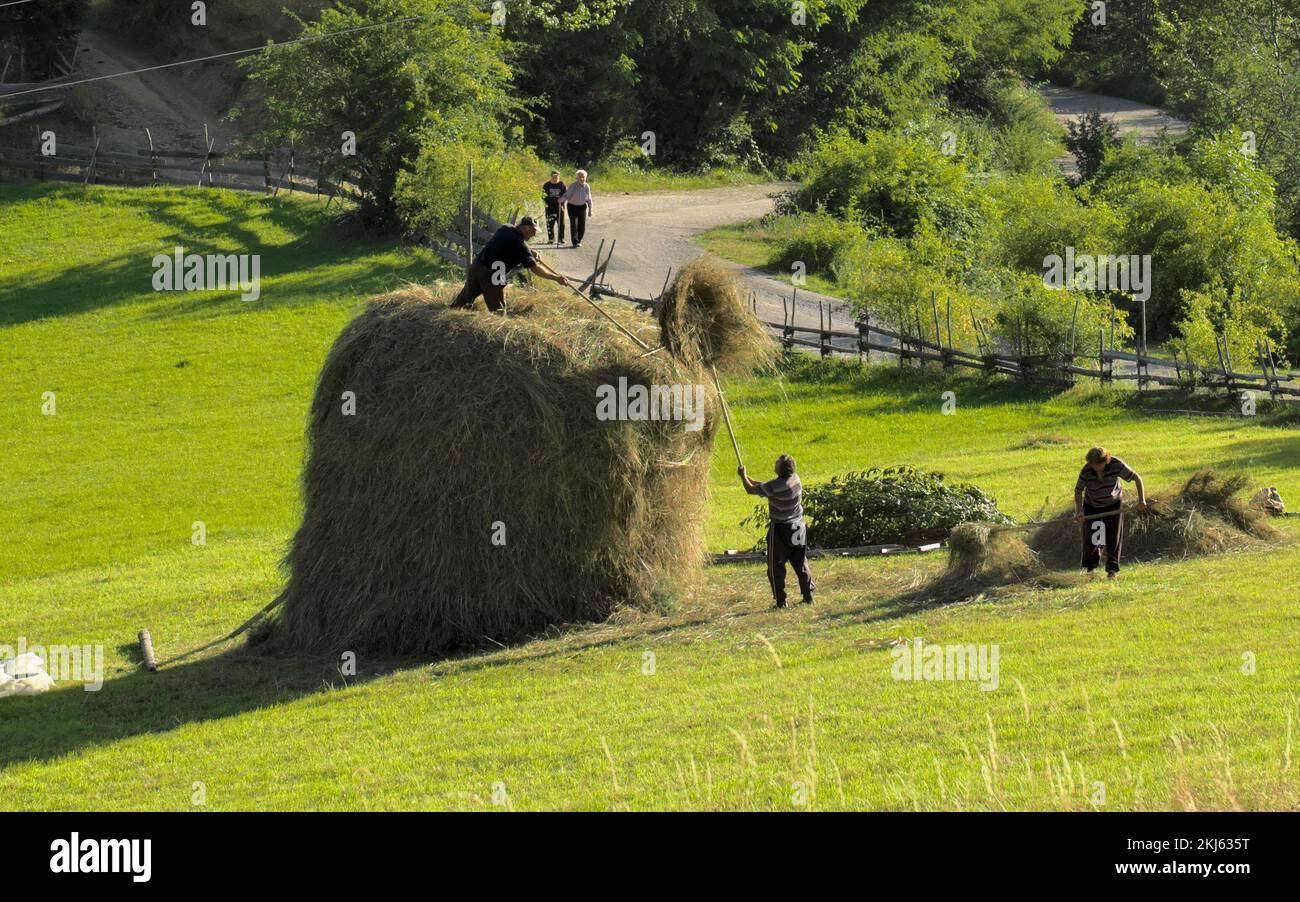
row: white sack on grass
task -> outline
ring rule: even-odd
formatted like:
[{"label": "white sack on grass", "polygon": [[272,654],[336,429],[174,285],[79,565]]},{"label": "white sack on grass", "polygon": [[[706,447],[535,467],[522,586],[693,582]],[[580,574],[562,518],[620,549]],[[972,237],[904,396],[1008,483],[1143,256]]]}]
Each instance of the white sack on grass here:
[{"label": "white sack on grass", "polygon": [[55,683],[46,671],[44,662],[39,656],[32,653],[25,653],[14,658],[5,660],[0,665],[0,698],[15,695],[35,695],[46,691]]}]

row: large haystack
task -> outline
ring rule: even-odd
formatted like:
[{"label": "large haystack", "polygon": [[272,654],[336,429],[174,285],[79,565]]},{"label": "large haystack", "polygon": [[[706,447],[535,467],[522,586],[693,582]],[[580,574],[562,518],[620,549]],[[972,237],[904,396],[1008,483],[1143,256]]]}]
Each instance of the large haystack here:
[{"label": "large haystack", "polygon": [[[310,413],[304,518],[287,559],[290,575],[270,638],[298,649],[428,654],[527,637],[553,624],[604,619],[619,605],[656,606],[673,597],[697,574],[702,555],[701,529],[712,443],[721,413],[706,365],[737,373],[762,363],[772,347],[744,306],[732,276],[703,260],[679,274],[661,325],[616,303],[605,308],[652,346],[669,346],[648,357],[585,302],[551,285],[513,294],[508,317],[448,309],[451,290],[437,295],[417,287],[378,298],[341,333],[325,364]],[[704,386],[704,427],[690,432],[680,420],[605,420],[597,417],[598,386],[620,384]],[[345,392],[355,396],[355,415],[344,415]]]}]

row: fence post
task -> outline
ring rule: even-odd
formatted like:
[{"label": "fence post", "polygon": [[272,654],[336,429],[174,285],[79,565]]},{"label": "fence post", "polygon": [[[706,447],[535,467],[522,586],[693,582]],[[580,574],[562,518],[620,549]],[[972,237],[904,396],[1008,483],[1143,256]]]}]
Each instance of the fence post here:
[{"label": "fence post", "polygon": [[1099,327],[1099,345],[1098,360],[1099,364],[1100,380],[1103,386],[1110,384],[1110,375],[1107,370],[1106,363],[1106,340],[1105,327]]},{"label": "fence post", "polygon": [[[473,233],[473,165],[472,158],[467,165],[467,190],[466,213],[466,255],[467,277],[468,279],[468,271],[472,264],[474,254]],[[595,281],[593,276],[593,287]]]},{"label": "fence post", "polygon": [[145,127],[146,134],[148,142],[150,155],[151,181],[155,187],[158,183],[158,173],[156,149],[152,137],[150,129]]}]

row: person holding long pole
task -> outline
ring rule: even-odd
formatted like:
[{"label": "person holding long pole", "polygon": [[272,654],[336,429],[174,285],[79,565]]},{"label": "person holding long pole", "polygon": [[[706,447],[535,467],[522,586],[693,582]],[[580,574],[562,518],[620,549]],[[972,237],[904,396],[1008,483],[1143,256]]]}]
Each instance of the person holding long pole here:
[{"label": "person holding long pole", "polygon": [[812,604],[815,585],[807,560],[806,530],[801,500],[802,488],[794,460],[789,454],[782,454],[775,462],[776,478],[761,483],[748,477],[743,463],[737,469],[747,493],[763,497],[768,500],[770,520],[767,536],[767,567],[770,586],[778,609],[786,608],[786,563],[795,571],[804,604]]}]

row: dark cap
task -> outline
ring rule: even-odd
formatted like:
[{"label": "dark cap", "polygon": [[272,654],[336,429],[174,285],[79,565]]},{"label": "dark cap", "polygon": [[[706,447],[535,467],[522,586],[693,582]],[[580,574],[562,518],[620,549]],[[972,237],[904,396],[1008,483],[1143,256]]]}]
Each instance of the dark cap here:
[{"label": "dark cap", "polygon": [[517,222],[516,227],[521,228],[528,226],[536,229],[537,227],[536,223],[532,217],[529,216],[525,216]]}]

